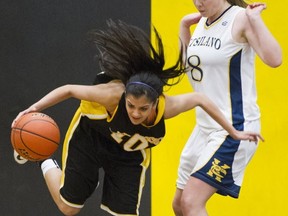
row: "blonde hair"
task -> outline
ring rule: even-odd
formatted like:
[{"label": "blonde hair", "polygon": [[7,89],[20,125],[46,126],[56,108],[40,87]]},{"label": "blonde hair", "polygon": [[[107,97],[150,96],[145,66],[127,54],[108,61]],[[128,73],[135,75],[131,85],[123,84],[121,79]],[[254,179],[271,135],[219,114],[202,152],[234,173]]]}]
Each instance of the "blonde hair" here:
[{"label": "blonde hair", "polygon": [[232,5],[235,5],[245,8],[249,5],[248,4],[246,1],[242,0],[228,0],[226,1]]}]

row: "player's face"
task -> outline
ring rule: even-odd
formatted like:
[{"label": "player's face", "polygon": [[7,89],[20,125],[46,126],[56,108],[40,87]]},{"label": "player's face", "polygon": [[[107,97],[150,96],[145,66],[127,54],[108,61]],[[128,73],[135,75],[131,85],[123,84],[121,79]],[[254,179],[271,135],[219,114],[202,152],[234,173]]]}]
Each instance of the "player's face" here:
[{"label": "player's face", "polygon": [[146,96],[142,96],[138,98],[137,98],[130,94],[126,95],[126,107],[129,118],[131,122],[135,125],[141,124],[141,123],[145,122],[150,115],[154,107],[154,103],[153,103],[149,100],[148,100]]}]

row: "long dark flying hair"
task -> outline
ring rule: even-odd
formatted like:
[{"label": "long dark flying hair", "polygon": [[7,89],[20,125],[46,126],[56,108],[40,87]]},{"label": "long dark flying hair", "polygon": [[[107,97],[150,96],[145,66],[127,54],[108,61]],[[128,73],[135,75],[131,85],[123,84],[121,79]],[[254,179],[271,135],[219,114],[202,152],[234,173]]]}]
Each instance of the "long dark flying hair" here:
[{"label": "long dark flying hair", "polygon": [[164,50],[161,38],[155,27],[153,29],[155,36],[155,40],[156,48],[154,48],[147,34],[141,29],[135,26],[126,24],[125,22],[121,21],[114,22],[113,20],[108,20],[107,23],[108,28],[105,30],[93,30],[88,33],[88,39],[96,46],[99,51],[99,61],[101,70],[105,71],[105,74],[115,79],[119,79],[126,85],[128,80],[134,75],[141,73],[149,73],[157,76],[164,85],[172,86],[180,81],[181,75],[185,73],[185,67],[182,61],[182,50],[180,51],[176,63],[171,67],[164,69],[165,63]]}]

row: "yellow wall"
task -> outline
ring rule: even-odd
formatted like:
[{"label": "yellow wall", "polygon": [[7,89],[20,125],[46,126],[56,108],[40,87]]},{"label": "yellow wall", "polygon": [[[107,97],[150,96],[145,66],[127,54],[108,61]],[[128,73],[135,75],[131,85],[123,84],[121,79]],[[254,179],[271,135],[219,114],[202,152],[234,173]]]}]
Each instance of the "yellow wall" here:
[{"label": "yellow wall", "polygon": [[[239,200],[216,195],[208,202],[208,210],[211,216],[281,216],[288,215],[288,206],[287,201],[288,189],[288,170],[286,161],[288,158],[288,144],[286,135],[288,126],[288,116],[286,111],[288,106],[288,68],[286,60],[288,47],[287,40],[288,36],[287,23],[287,2],[280,0],[267,0],[268,9],[263,12],[262,16],[271,31],[280,43],[283,49],[283,65],[276,69],[272,69],[266,66],[257,58],[256,66],[257,72],[258,102],[260,106],[262,114],[262,134],[266,141],[260,145],[256,154],[247,169]],[[181,150],[195,123],[194,111],[191,111],[175,118],[167,121],[167,135],[162,144],[152,150],[152,216],[173,216],[171,204],[175,190],[175,181],[177,177],[177,168]],[[178,25],[182,16],[188,13],[196,11],[191,0],[152,0],[152,22],[161,34],[169,60],[168,63],[175,60],[178,43]],[[173,94],[190,91],[191,89],[186,78],[180,84],[169,90],[168,94]]]}]

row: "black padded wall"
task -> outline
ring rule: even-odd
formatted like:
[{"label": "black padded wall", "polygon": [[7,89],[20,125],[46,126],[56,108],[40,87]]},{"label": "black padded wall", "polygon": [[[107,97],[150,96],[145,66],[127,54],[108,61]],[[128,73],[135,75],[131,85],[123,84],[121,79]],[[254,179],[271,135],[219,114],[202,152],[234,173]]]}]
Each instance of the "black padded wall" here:
[{"label": "black padded wall", "polygon": [[[1,106],[0,119],[0,215],[7,216],[54,216],[61,215],[53,201],[47,189],[40,169],[36,163],[29,162],[23,165],[19,165],[14,162],[13,151],[10,141],[10,126],[12,121],[19,112],[27,107],[56,87],[67,83],[90,84],[95,74],[99,69],[97,64],[93,59],[91,51],[84,42],[86,32],[93,28],[105,28],[106,19],[120,19],[124,21],[142,27],[148,34],[150,30],[150,1],[142,0],[0,0],[0,7],[0,101]],[[62,141],[71,118],[79,102],[72,99],[43,111],[56,120],[61,129]],[[84,208],[79,215],[96,216],[104,216],[109,215],[100,209],[101,185],[87,202]],[[140,210],[140,215],[147,216],[151,215],[150,210],[150,170],[148,173]],[[55,154],[56,159],[61,162],[61,146]]]}]

